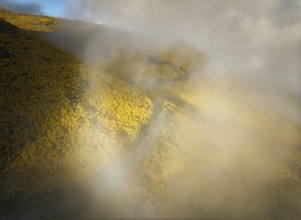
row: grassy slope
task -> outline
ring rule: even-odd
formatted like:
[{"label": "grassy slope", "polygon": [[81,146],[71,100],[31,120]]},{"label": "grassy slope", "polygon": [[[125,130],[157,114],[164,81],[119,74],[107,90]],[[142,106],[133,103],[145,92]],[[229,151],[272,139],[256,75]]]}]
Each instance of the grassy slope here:
[{"label": "grassy slope", "polygon": [[60,20],[56,18],[46,16],[30,15],[22,13],[12,12],[11,11],[0,8],[0,17],[5,20],[14,25],[22,29],[38,31],[43,31],[47,32],[52,31],[57,28],[60,22]]},{"label": "grassy slope", "polygon": [[0,46],[0,65],[1,71],[0,80],[1,130],[0,134],[1,168],[1,195],[11,195],[23,192],[29,193],[34,191],[49,190],[76,181],[96,171],[110,157],[124,148],[120,143],[127,143],[133,140],[143,124],[148,122],[151,112],[151,102],[147,97],[114,78],[88,67],[77,59],[34,37],[1,19]]},{"label": "grassy slope", "polygon": [[[173,100],[165,100],[164,105],[165,123],[158,141],[129,181],[128,186],[117,198],[104,202],[101,197],[98,202],[94,205],[95,213],[101,214],[105,217],[171,217],[189,217],[193,218],[202,216],[214,219],[223,216],[230,219],[250,216],[255,218],[264,216],[268,219],[278,219],[295,218],[300,215],[300,204],[298,200],[301,191],[300,132],[296,127],[272,113],[247,102],[246,91],[222,89],[218,86],[200,82],[201,90],[192,83],[179,81],[162,90],[163,94],[168,91],[172,94],[197,107],[196,115],[191,114],[191,109],[186,109],[180,104]],[[122,51],[116,57],[109,62],[106,68],[115,75],[120,76],[124,69],[132,71],[137,65],[142,66],[151,65],[141,54],[134,52],[130,59],[126,57],[126,51]],[[155,53],[159,61],[174,63],[178,66],[187,65],[180,56],[175,56],[177,50],[181,50],[181,45],[168,50]],[[153,70],[150,75],[165,72],[158,67],[152,66]],[[85,219],[91,209],[76,214],[83,214]],[[212,168],[223,175],[219,176],[213,175]],[[174,74],[171,67],[167,72],[167,77]],[[273,167],[273,177],[269,172],[269,166]],[[246,194],[243,193],[249,190],[255,190]],[[129,66],[124,64],[131,62]],[[280,157],[284,161],[278,161]],[[259,184],[253,187],[253,183]]]}]

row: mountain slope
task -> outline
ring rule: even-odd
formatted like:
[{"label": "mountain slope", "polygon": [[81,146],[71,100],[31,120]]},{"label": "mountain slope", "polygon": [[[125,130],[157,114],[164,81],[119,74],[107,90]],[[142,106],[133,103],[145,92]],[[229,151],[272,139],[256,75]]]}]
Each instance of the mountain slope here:
[{"label": "mountain slope", "polygon": [[44,190],[48,190],[77,181],[99,169],[111,156],[125,149],[125,145],[120,145],[133,141],[141,127],[148,122],[151,112],[151,101],[144,95],[115,78],[108,76],[101,72],[90,68],[76,58],[69,55],[8,23],[7,21],[1,20],[0,45],[0,65],[1,71],[0,80],[1,130],[0,134],[1,188],[0,195],[11,195],[23,192],[27,193]]},{"label": "mountain slope", "polygon": [[138,35],[111,27],[75,20],[60,19],[45,16],[24,14],[9,11],[4,9],[0,9],[0,17],[10,22],[19,28],[29,31],[61,49],[78,57],[99,69],[104,69],[112,75],[131,83],[135,82],[157,80],[171,80],[185,76],[188,72],[196,69],[203,65],[203,54],[197,49],[186,42],[171,43],[162,47],[157,47],[158,42],[154,42],[146,36]]},{"label": "mountain slope", "polygon": [[[45,192],[62,186],[72,190],[68,185],[90,176],[94,185],[87,184],[93,200],[83,202],[81,191],[74,190],[71,197],[62,193],[66,200],[71,200],[71,207],[76,207],[65,219],[137,218],[276,219],[299,219],[301,215],[301,134],[299,128],[252,98],[253,90],[234,83],[225,85],[224,80],[189,73],[203,62],[201,53],[186,42],[170,45],[163,50],[135,44],[131,35],[128,40],[122,38],[124,32],[93,24],[75,21],[67,21],[51,25],[49,29],[39,21],[42,17],[9,12],[11,17],[7,18],[18,27],[1,20],[0,47],[0,65],[1,71],[0,86],[1,122],[0,133],[1,147],[0,196],[22,195],[40,191],[45,197]],[[129,145],[138,146],[131,157],[123,157],[111,166],[105,166],[104,175],[91,175],[102,168],[112,157],[125,150]],[[50,208],[56,216],[67,209],[57,204],[54,209],[51,203]],[[81,62],[78,58],[85,59],[94,69]],[[153,102],[145,95],[138,91],[145,91]],[[58,49],[54,45],[65,50],[68,54]],[[130,86],[119,79],[132,83]],[[7,204],[0,211],[6,211]],[[34,27],[27,24],[29,19]],[[128,170],[127,165],[134,165]],[[60,194],[55,191],[50,194]],[[77,209],[79,203],[82,207]]]},{"label": "mountain slope", "polygon": [[59,19],[47,16],[35,15],[31,15],[22,13],[14,12],[1,8],[0,9],[0,18],[1,18],[14,25],[21,29],[36,31],[43,31],[47,32],[55,30],[59,25],[60,21]]}]

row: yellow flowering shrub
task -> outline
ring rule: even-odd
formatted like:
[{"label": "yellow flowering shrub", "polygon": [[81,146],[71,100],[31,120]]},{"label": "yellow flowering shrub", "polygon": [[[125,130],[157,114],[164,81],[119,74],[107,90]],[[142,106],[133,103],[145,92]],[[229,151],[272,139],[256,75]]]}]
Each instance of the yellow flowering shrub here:
[{"label": "yellow flowering shrub", "polygon": [[[89,67],[76,58],[21,30],[0,19],[0,65],[1,69],[0,78],[0,122],[0,167],[0,196],[11,196],[54,189],[80,180],[96,172],[113,156],[127,148],[123,143],[131,143],[144,125],[148,123],[152,112],[152,104],[149,98],[130,86],[113,77]],[[114,137],[120,133],[126,134],[118,137]]]}]

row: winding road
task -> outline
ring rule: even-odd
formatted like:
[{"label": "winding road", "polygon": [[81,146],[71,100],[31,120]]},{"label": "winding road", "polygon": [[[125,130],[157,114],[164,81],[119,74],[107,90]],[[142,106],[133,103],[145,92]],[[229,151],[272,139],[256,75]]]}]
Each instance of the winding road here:
[{"label": "winding road", "polygon": [[[161,131],[164,122],[163,101],[172,99],[183,104],[183,100],[181,100],[175,96],[171,95],[167,96],[165,95],[161,98],[153,95],[148,92],[149,97],[152,99],[153,107],[153,113],[151,119],[144,129],[144,132],[140,136],[137,141],[135,150],[126,157],[123,155],[118,155],[106,165],[95,175],[77,184],[59,189],[54,192],[37,194],[27,197],[8,200],[0,200],[0,220],[25,219],[47,219],[59,216],[81,207],[95,199],[106,196],[112,190],[128,178],[143,158],[151,148],[157,139]],[[181,76],[171,80],[158,80],[158,85],[164,87],[166,83],[168,83],[187,80],[190,76],[190,72],[186,72]],[[173,64],[166,63],[174,68],[179,68]],[[161,96],[162,94],[157,95]]]},{"label": "winding road", "polygon": [[151,148],[159,135],[164,121],[164,115],[162,108],[161,99],[153,100],[153,113],[150,121],[145,128],[145,135],[140,137],[137,142],[137,147],[125,160],[123,156],[118,156],[101,169],[99,173],[88,179],[72,186],[62,188],[54,192],[48,193],[46,194],[34,195],[30,197],[7,200],[0,201],[0,220],[25,219],[47,219],[60,216],[84,205],[102,196],[106,196],[112,190],[114,190],[114,185],[119,185],[129,177],[135,168]]}]

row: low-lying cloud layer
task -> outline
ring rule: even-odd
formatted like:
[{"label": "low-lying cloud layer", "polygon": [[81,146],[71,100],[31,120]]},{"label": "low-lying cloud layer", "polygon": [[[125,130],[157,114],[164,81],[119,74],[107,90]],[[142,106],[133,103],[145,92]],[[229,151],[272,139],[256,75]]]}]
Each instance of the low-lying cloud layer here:
[{"label": "low-lying cloud layer", "polygon": [[[136,35],[103,26],[91,26],[92,31],[82,37],[82,45],[72,44],[72,52],[101,69],[104,56],[107,58],[121,78],[127,80],[130,72],[141,72],[140,78],[146,78],[147,73],[143,56],[137,56],[137,51],[157,47],[164,51],[168,50],[172,42],[187,41],[204,53],[206,64],[204,69],[196,71],[184,80],[169,86],[181,86],[176,90],[184,96],[184,87],[195,91],[189,94],[195,97],[201,104],[193,108],[187,102],[176,109],[169,111],[165,102],[160,103],[165,107],[156,106],[167,116],[158,128],[149,122],[150,130],[158,131],[149,149],[156,151],[153,155],[147,151],[134,172],[127,168],[125,163],[117,161],[106,169],[97,187],[109,189],[108,196],[113,198],[109,209],[96,207],[95,218],[101,214],[122,217],[128,213],[136,213],[136,217],[206,217],[229,219],[253,218],[284,219],[290,216],[300,217],[300,179],[294,155],[300,145],[300,128],[294,125],[300,125],[301,95],[300,49],[301,37],[301,1],[267,0],[263,2],[210,0],[206,1],[196,0],[167,0],[163,1],[133,0],[94,0],[65,1],[69,11],[67,17],[86,20],[119,28],[134,32]],[[152,86],[146,93],[150,95],[156,105],[156,96],[162,95],[159,90],[169,94],[166,84],[160,84],[159,80],[151,80]],[[54,34],[54,40],[65,39],[58,44],[66,47],[66,40],[78,34],[76,27],[73,33],[63,29],[61,34],[67,38],[57,38]],[[93,205],[101,207],[103,197]],[[91,83],[95,83],[95,76],[91,74]],[[281,193],[283,187],[289,191]],[[138,144],[137,150],[144,148]],[[281,210],[279,217],[276,209]],[[135,86],[140,83],[130,82]]]},{"label": "low-lying cloud layer", "polygon": [[269,0],[262,2],[239,1],[233,0],[228,1],[214,0],[208,1],[190,0],[186,1],[176,0],[155,1],[141,0],[116,1],[104,0],[100,1],[86,0],[77,0],[70,2],[66,1],[69,9],[68,16],[88,20],[138,32],[163,42],[169,42],[174,40],[183,39],[192,43],[205,53],[209,62],[206,70],[202,73],[217,77],[221,77],[227,81],[235,81],[247,86],[263,90],[269,100],[277,99],[270,105],[280,113],[296,123],[300,123],[300,117],[298,113],[300,109],[301,89],[301,70],[299,61],[301,57],[301,0]]},{"label": "low-lying cloud layer", "polygon": [[[48,35],[49,41],[82,58],[88,63],[104,72],[112,69],[117,72],[116,76],[126,81],[128,86],[139,86],[152,100],[154,111],[144,130],[140,131],[138,140],[133,148],[134,153],[127,157],[122,154],[108,163],[102,171],[87,181],[87,188],[98,198],[87,205],[89,211],[83,211],[84,215],[97,219],[103,216],[139,218],[177,218],[240,219],[295,219],[301,216],[300,139],[300,126],[301,94],[300,68],[301,18],[301,0],[265,0],[265,2],[208,0],[84,0],[65,1],[66,7],[69,11],[66,17],[87,20],[135,32],[134,37],[128,32],[114,29],[109,27],[78,22]],[[168,73],[180,69],[173,58],[170,62],[160,60],[160,51],[166,52],[174,42],[183,43],[185,58],[192,54],[196,47],[205,54],[206,67],[201,70],[197,69],[193,74],[182,71],[186,77],[179,77],[167,75],[167,79],[156,80],[153,74],[163,76],[163,69],[155,68],[148,72],[146,65],[165,66]],[[95,125],[79,131],[80,150],[78,154],[82,161],[92,162],[91,157],[87,156],[90,141],[86,134],[90,131],[92,138],[105,145],[105,139],[99,136],[102,128]],[[85,94],[96,94],[103,85],[97,79],[98,71],[92,72],[87,76],[91,90]],[[110,135],[113,147],[119,138]],[[101,146],[97,146],[102,157],[106,154]],[[159,53],[147,54],[153,46]],[[99,99],[99,103],[107,101],[106,94]],[[129,116],[120,107],[120,115]],[[143,82],[150,75],[150,85]],[[117,105],[126,101],[113,99]],[[128,80],[132,72],[136,80]],[[115,110],[115,105],[110,105],[110,109]]]}]

